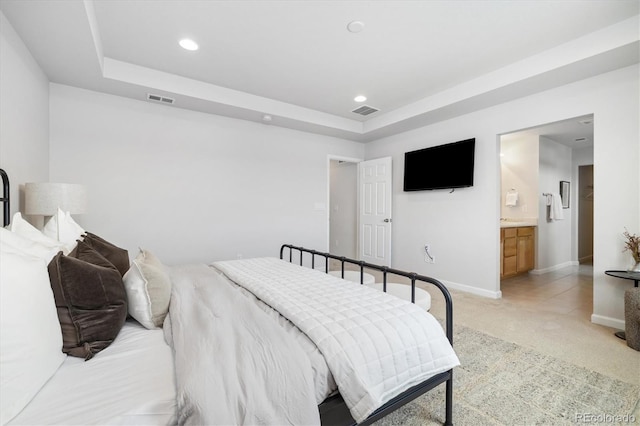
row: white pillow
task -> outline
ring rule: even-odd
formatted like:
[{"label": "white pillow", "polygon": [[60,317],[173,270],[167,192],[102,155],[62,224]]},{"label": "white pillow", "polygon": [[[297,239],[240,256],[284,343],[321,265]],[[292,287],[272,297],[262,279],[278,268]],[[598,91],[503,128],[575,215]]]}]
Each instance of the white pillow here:
[{"label": "white pillow", "polygon": [[66,256],[75,246],[75,241],[72,246],[67,245],[47,236],[24,219],[22,217],[20,212],[16,212],[13,217],[11,224],[11,231],[23,237],[48,247],[56,247],[61,249]]},{"label": "white pillow", "polygon": [[33,256],[45,260],[48,264],[53,257],[62,249],[61,246],[46,246],[37,242],[28,239],[5,228],[0,228],[0,246],[3,252],[6,251],[10,251],[14,253]]},{"label": "white pillow", "polygon": [[149,251],[141,249],[139,254],[131,263],[130,269],[126,272],[123,278],[128,300],[128,313],[147,329],[153,329],[161,327],[168,312],[171,290],[171,282],[163,264]]},{"label": "white pillow", "polygon": [[65,212],[58,208],[56,215],[52,216],[50,220],[45,225],[43,231],[45,235],[62,243],[68,246],[75,247],[78,241],[86,231],[72,219],[70,212]]},{"label": "white pillow", "polygon": [[66,356],[62,351],[62,336],[48,274],[46,262],[42,259],[18,254],[3,250],[0,254],[0,336],[0,401],[0,424],[5,424],[21,411],[56,371]]}]

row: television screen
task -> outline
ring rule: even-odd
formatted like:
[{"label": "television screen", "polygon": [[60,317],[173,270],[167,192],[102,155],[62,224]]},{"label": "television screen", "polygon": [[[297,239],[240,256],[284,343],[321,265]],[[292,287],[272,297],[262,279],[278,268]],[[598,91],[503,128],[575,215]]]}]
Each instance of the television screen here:
[{"label": "television screen", "polygon": [[405,153],[404,170],[404,191],[413,191],[441,189],[469,187],[473,186],[475,138],[422,149]]}]

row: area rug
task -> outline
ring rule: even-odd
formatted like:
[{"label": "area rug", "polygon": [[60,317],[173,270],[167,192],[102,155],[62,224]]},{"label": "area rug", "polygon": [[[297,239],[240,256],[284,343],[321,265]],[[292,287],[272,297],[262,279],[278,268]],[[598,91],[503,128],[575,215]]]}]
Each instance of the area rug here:
[{"label": "area rug", "polygon": [[[454,330],[454,347],[462,364],[454,370],[454,396],[453,425],[563,425],[588,423],[615,424],[640,423],[640,386],[633,385],[543,354],[516,344],[499,339],[463,326],[456,326]],[[442,425],[445,419],[444,402],[445,386],[441,385],[375,423],[377,426],[406,425]]]}]

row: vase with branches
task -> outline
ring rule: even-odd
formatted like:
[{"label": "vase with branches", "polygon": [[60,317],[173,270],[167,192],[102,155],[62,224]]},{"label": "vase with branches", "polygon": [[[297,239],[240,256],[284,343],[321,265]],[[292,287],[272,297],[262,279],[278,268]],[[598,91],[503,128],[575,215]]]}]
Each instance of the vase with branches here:
[{"label": "vase with branches", "polygon": [[625,238],[625,247],[623,252],[630,251],[634,260],[634,266],[627,271],[632,272],[640,272],[640,236],[633,234],[629,233],[625,227],[625,232],[622,234]]}]

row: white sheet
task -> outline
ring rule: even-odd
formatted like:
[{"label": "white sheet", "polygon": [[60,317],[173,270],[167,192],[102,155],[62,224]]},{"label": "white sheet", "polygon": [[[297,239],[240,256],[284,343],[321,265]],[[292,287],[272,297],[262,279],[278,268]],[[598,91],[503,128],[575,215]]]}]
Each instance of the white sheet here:
[{"label": "white sheet", "polygon": [[428,378],[459,365],[459,361],[442,328],[433,316],[411,303],[370,288],[274,258],[256,258],[212,263],[214,267],[267,303],[291,321],[313,341],[323,354],[338,385],[339,390],[355,420],[361,422],[380,406],[404,391]]},{"label": "white sheet", "polygon": [[114,342],[107,348],[88,361],[74,357],[68,357],[58,370],[23,411],[11,421],[9,425],[49,425],[53,424],[76,425],[98,424],[103,425],[168,425],[175,413],[175,387],[173,361],[170,347],[165,343],[162,330],[147,330],[135,321],[127,321]]},{"label": "white sheet", "polygon": [[315,396],[311,364],[302,349],[292,337],[217,271],[204,265],[193,265],[171,269],[172,289],[169,313],[164,325],[167,337],[174,349],[178,408],[177,420],[179,425],[304,425],[321,424]]}]

